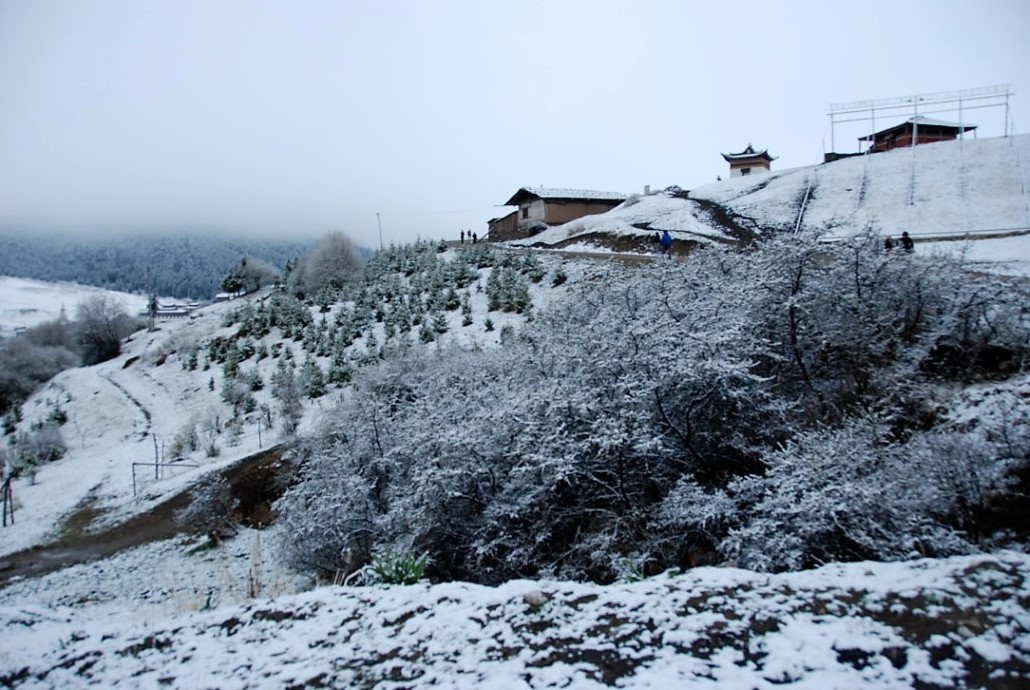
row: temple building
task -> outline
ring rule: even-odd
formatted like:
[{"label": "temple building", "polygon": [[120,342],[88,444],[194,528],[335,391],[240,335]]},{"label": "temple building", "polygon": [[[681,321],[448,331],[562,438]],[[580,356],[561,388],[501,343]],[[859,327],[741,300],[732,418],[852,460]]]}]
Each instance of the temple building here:
[{"label": "temple building", "polygon": [[776,159],[769,155],[767,150],[756,151],[750,143],[743,151],[736,153],[721,154],[730,165],[730,176],[734,177],[769,171],[771,162]]}]

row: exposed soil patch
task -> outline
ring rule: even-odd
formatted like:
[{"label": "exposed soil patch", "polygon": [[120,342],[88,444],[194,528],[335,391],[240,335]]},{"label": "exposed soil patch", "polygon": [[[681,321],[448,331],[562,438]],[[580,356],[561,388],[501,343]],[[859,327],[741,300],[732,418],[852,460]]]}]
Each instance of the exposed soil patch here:
[{"label": "exposed soil patch", "polygon": [[[586,233],[549,245],[541,243],[532,244],[533,248],[558,250],[571,245],[585,242],[620,255],[640,254],[642,260],[653,260],[659,250],[657,245],[649,235],[623,235],[603,233]],[[702,243],[691,240],[686,240],[674,237],[671,252],[675,255],[687,255]],[[591,258],[595,255],[586,252],[582,253],[574,252],[568,253],[562,255]],[[650,230],[646,226],[636,225],[637,229]]]},{"label": "exposed soil patch", "polygon": [[745,248],[755,243],[756,233],[746,225],[748,221],[742,216],[731,211],[726,207],[716,202],[707,199],[693,198],[690,200],[697,204],[701,211],[709,220],[713,224],[724,229],[726,233],[735,238],[739,248]]},{"label": "exposed soil patch", "polygon": [[[101,512],[88,501],[81,504],[65,521],[64,534],[52,544],[38,546],[0,558],[0,588],[14,577],[40,575],[72,565],[112,555],[122,550],[171,537],[188,530],[175,517],[193,502],[194,488],[189,488],[175,495],[147,512],[100,533],[88,533],[89,525]],[[259,526],[275,519],[270,506],[286,486],[283,482],[282,446],[276,446],[242,459],[219,473],[220,477],[228,486],[240,514],[232,516],[240,524]],[[208,477],[212,481],[219,481],[214,477]]]},{"label": "exposed soil patch", "polygon": [[73,542],[82,538],[88,533],[90,527],[96,519],[102,516],[107,510],[96,505],[97,496],[96,492],[100,487],[96,486],[75,507],[72,512],[65,516],[58,530],[59,542]]}]

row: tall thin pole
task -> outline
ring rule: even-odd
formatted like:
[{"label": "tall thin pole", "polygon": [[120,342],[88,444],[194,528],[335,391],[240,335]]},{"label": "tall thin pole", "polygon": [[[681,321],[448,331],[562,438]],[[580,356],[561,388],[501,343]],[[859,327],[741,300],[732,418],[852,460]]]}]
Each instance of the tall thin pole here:
[{"label": "tall thin pole", "polygon": [[963,101],[961,95],[958,100],[959,126],[959,130],[958,137],[960,141],[964,141],[964,124]]},{"label": "tall thin pole", "polygon": [[1011,91],[1007,89],[1005,96],[1005,115],[1004,136],[1007,137],[1009,136],[1009,115],[1010,97]]},{"label": "tall thin pole", "polygon": [[378,211],[376,214],[379,231],[380,241],[380,245],[381,251],[383,248],[383,241],[380,214]]}]

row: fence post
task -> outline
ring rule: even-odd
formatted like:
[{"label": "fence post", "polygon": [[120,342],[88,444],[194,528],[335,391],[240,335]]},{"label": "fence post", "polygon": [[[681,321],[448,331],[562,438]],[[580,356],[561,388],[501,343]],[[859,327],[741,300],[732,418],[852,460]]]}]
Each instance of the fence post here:
[{"label": "fence post", "polygon": [[3,489],[3,526],[6,527],[7,523],[8,508],[9,508],[11,525],[15,524],[13,492],[11,484],[11,478],[7,477],[4,482]]}]

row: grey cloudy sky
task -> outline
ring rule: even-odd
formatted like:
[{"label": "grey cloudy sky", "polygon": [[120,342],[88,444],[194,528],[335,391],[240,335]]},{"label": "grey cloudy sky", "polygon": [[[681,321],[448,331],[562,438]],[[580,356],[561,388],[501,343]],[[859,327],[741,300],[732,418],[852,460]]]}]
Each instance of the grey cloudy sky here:
[{"label": "grey cloudy sky", "polygon": [[[1027,131],[1030,4],[1023,0],[699,1],[673,0],[511,1],[133,0],[0,0],[0,228],[81,232],[197,229],[309,238],[341,229],[366,246],[378,246],[377,211],[386,243],[456,235],[464,227],[483,233],[488,219],[508,212],[499,206],[522,185],[537,185],[630,192],[676,185],[692,189],[726,174],[720,152],[737,151],[750,142],[778,156],[774,169],[814,164],[829,145],[827,107],[831,103],[1010,84],[1016,89],[1009,116],[1016,132]],[[965,116],[981,125],[980,137],[1001,135],[1005,116],[996,108]],[[837,150],[855,151],[860,130],[836,131]]]}]

